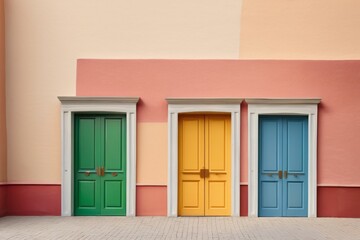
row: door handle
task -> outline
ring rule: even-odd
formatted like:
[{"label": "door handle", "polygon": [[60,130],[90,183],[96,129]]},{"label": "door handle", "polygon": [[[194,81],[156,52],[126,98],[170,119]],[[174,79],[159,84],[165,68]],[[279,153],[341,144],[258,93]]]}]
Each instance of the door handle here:
[{"label": "door handle", "polygon": [[96,168],[96,174],[99,176],[104,176],[104,167],[100,167]]},{"label": "door handle", "polygon": [[282,179],[282,174],[283,176],[281,169],[280,171],[279,169],[278,174],[279,179]]},{"label": "door handle", "polygon": [[209,169],[205,169],[205,177],[209,177]]},{"label": "door handle", "polygon": [[285,169],[284,174],[284,179],[287,179],[288,177],[288,173]]},{"label": "door handle", "polygon": [[205,169],[201,169],[200,172],[200,178],[205,178]]},{"label": "door handle", "polygon": [[200,177],[203,178],[209,177],[209,170],[207,169],[201,169],[200,172]]}]

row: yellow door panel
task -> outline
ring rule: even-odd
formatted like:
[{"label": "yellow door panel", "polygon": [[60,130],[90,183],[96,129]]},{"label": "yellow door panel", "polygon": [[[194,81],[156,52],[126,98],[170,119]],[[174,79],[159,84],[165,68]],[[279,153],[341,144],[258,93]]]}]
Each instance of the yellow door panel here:
[{"label": "yellow door panel", "polygon": [[231,119],[229,115],[217,115],[213,114],[205,115],[179,115],[178,156],[178,173],[179,177],[178,188],[178,215],[183,216],[229,216],[231,212],[230,186],[231,182]]},{"label": "yellow door panel", "polygon": [[182,216],[199,216],[204,215],[204,178],[201,178],[200,174],[200,170],[204,168],[204,117],[200,115],[187,115],[179,117],[179,132],[178,141],[179,139],[178,158],[179,163],[178,167],[179,183],[178,214]]},{"label": "yellow door panel", "polygon": [[205,178],[205,215],[210,216],[227,216],[231,214],[231,169],[231,120],[229,115],[209,115],[205,117],[205,168],[209,170],[208,177]]}]

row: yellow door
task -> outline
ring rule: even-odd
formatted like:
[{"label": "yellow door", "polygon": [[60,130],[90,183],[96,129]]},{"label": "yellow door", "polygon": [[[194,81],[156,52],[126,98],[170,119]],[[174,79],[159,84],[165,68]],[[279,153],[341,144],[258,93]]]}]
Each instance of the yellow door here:
[{"label": "yellow door", "polygon": [[231,147],[231,121],[229,115],[216,115],[210,114],[208,115],[181,115],[179,118],[179,149],[178,153],[179,165],[178,169],[179,177],[179,190],[178,215],[183,216],[226,216],[230,215],[231,207],[230,193]]}]

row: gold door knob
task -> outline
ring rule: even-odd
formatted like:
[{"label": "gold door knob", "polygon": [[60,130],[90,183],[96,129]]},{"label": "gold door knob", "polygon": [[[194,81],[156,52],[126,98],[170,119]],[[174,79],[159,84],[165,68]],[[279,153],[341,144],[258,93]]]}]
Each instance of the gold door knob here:
[{"label": "gold door knob", "polygon": [[209,170],[207,169],[201,169],[200,172],[200,177],[203,178],[209,177]]},{"label": "gold door knob", "polygon": [[201,178],[205,178],[205,169],[201,169],[200,172],[200,176]]},{"label": "gold door knob", "polygon": [[282,179],[282,171],[280,170],[279,169],[278,174],[279,179]]},{"label": "gold door knob", "polygon": [[205,169],[205,177],[209,177],[209,169]]}]

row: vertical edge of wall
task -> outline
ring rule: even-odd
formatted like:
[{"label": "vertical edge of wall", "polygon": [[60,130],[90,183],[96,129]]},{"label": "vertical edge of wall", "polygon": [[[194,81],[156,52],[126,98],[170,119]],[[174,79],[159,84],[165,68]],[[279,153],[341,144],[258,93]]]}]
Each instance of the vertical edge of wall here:
[{"label": "vertical edge of wall", "polygon": [[[6,119],[5,96],[6,98],[5,91],[5,27],[4,4],[4,0],[0,0],[0,184],[5,183],[7,179],[7,169],[6,158],[7,154],[6,149],[7,149],[6,140]],[[6,215],[6,206],[5,201],[6,185],[0,185],[0,217]]]},{"label": "vertical edge of wall", "polygon": [[8,184],[6,187],[6,198],[7,208],[6,215],[25,216],[60,216],[61,206],[61,184],[53,184],[49,185],[43,184]]},{"label": "vertical edge of wall", "polygon": [[330,187],[318,186],[318,217],[335,217],[356,218],[360,218],[360,187]]},{"label": "vertical edge of wall", "polygon": [[6,215],[6,201],[5,203],[6,197],[6,185],[0,185],[0,217],[2,217]]}]

